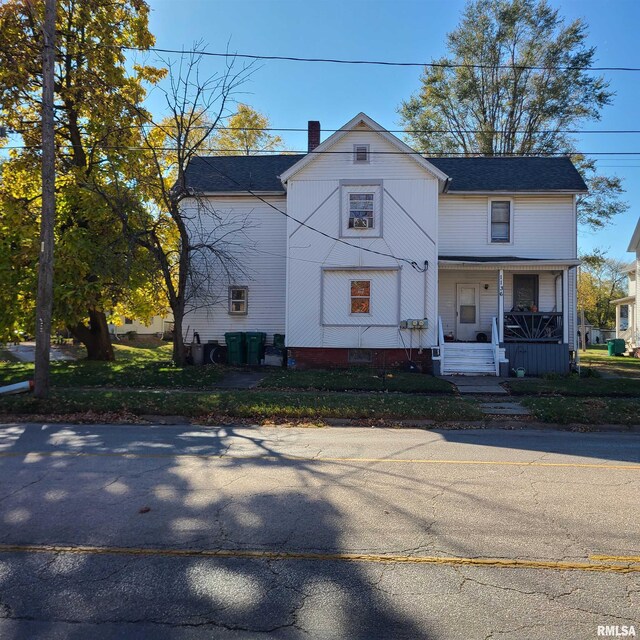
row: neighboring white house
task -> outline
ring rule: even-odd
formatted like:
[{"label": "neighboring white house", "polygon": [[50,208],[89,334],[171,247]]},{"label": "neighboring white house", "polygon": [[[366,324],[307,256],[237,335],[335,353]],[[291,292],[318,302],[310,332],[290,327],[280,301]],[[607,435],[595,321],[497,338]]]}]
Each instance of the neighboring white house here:
[{"label": "neighboring white house", "polygon": [[153,316],[149,321],[145,322],[135,319],[123,316],[116,317],[113,322],[109,323],[109,332],[114,336],[118,337],[126,334],[129,332],[134,332],[138,335],[152,335],[161,337],[170,332],[173,327],[173,316],[170,314],[166,316]]},{"label": "neighboring white house", "polygon": [[635,254],[635,258],[627,268],[628,282],[627,297],[612,301],[616,304],[616,337],[624,339],[630,352],[640,347],[640,291],[637,280],[640,269],[640,219],[639,219],[627,250]]},{"label": "neighboring white house", "polygon": [[368,364],[397,366],[410,361],[439,373],[498,373],[521,367],[532,373],[568,370],[576,335],[577,196],[587,188],[568,158],[493,157],[459,158],[423,157],[362,113],[320,144],[319,122],[310,122],[308,155],[292,155],[194,158],[187,171],[187,183],[216,209],[218,220],[242,217],[250,221],[240,241],[244,271],[220,297],[222,303],[192,312],[185,321],[204,340],[223,340],[227,331],[263,331],[268,334],[285,333],[290,364],[301,367]]}]

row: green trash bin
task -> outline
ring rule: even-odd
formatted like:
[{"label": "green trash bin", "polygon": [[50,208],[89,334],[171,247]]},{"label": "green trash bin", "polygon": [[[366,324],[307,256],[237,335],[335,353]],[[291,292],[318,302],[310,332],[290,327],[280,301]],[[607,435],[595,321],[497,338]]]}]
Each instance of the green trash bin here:
[{"label": "green trash bin", "polygon": [[614,356],[623,355],[626,349],[626,344],[624,339],[611,339],[607,341],[608,351],[608,356]]},{"label": "green trash bin", "polygon": [[260,364],[264,354],[264,348],[266,340],[266,333],[262,332],[247,332],[246,335],[247,353],[247,357],[246,361],[248,365],[258,365]]},{"label": "green trash bin", "polygon": [[238,366],[245,364],[246,351],[245,350],[245,336],[244,332],[230,332],[225,334],[225,342],[227,346],[227,364]]},{"label": "green trash bin", "polygon": [[273,345],[275,348],[284,349],[285,347],[285,335],[283,334],[274,334],[273,341]]}]

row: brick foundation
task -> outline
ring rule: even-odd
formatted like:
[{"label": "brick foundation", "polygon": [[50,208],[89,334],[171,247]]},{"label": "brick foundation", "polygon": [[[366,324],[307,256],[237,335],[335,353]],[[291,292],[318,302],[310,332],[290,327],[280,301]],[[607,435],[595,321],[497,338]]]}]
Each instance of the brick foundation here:
[{"label": "brick foundation", "polygon": [[[346,368],[362,367],[398,369],[406,367],[408,361],[407,352],[402,349],[371,349],[372,359],[370,363],[358,363],[349,361],[349,355],[350,349],[340,348],[297,348],[293,347],[286,350],[289,361],[295,361],[295,369],[313,369]],[[424,349],[421,355],[417,349],[412,349],[411,360],[425,373],[432,373],[432,353],[430,349]]]}]

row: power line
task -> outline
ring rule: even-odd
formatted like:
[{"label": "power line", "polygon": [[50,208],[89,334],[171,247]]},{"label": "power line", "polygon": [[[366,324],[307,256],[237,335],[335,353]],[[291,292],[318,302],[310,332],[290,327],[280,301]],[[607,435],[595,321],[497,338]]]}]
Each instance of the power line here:
[{"label": "power line", "polygon": [[146,48],[115,45],[95,45],[101,47],[142,52],[149,52],[184,55],[198,55],[223,58],[233,58],[257,60],[285,61],[309,63],[324,63],[348,65],[365,65],[399,67],[463,68],[468,69],[498,69],[544,71],[594,71],[601,72],[606,71],[639,72],[640,68],[636,67],[596,67],[574,66],[560,66],[554,67],[539,65],[526,65],[510,64],[492,65],[468,63],[433,62],[411,62],[372,60],[355,60],[331,58],[313,58],[293,56],[283,56],[220,52],[211,52],[199,50],[172,49],[153,47]]},{"label": "power line", "polygon": [[[529,130],[519,130],[507,131],[479,129],[367,129],[371,133],[428,134],[448,134],[452,133],[504,135],[521,134],[529,134]],[[194,125],[190,129],[199,130],[211,129],[212,133],[216,131],[276,132],[308,132],[308,127],[245,127]],[[575,135],[590,134],[612,135],[617,134],[629,135],[634,134],[640,134],[640,129],[591,129],[587,130],[575,129],[548,129],[536,131],[536,134],[571,134]],[[154,125],[149,124],[133,124],[120,127],[116,130],[147,128]],[[7,137],[5,133],[14,134],[21,134],[22,130],[10,129],[0,127],[0,137]],[[346,129],[323,128],[322,133],[333,133],[343,131]],[[25,122],[25,124],[36,124],[40,121]]]},{"label": "power line", "polygon": [[[451,157],[470,158],[531,157],[569,157],[574,155],[597,156],[640,156],[640,151],[615,151],[601,152],[577,151],[562,153],[541,152],[521,153],[503,153],[492,155],[479,153],[449,152],[441,156],[432,156],[445,158]],[[233,153],[237,156],[255,157],[257,155],[352,155],[353,151],[348,150],[342,151],[321,150],[323,151],[289,150],[285,152],[278,150],[210,148],[209,152],[225,154]],[[94,145],[91,149],[106,150],[146,151],[151,150],[171,152],[177,152],[177,147],[102,145]],[[417,156],[427,159],[433,157],[418,151],[376,151],[370,150],[370,155],[384,155]],[[0,148],[1,149],[39,149],[41,145],[8,145]],[[216,157],[225,157],[223,154]]]}]

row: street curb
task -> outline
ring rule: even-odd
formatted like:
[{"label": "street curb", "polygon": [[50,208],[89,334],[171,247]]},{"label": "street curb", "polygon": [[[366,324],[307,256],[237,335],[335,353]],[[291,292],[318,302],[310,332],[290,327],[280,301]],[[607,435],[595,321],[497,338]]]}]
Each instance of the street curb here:
[{"label": "street curb", "polygon": [[[531,420],[500,419],[495,417],[491,417],[485,420],[473,421],[446,421],[440,422],[430,419],[387,419],[373,421],[369,419],[338,419],[326,418],[313,420],[314,426],[336,428],[370,428],[399,429],[410,428],[428,430],[485,430],[489,429],[557,431],[605,433],[612,432],[640,434],[640,425],[608,424],[592,424],[572,423],[566,424],[548,423]],[[115,420],[107,415],[94,414],[91,421],[77,419],[74,415],[56,415],[52,416],[34,415],[0,415],[0,424],[17,423],[35,423],[46,422],[62,424],[105,424],[122,425],[137,424],[143,426],[151,425],[170,426],[195,426],[239,424],[246,426],[298,427],[310,424],[310,418],[293,421],[271,422],[265,425],[258,424],[250,419],[234,419],[227,416],[221,416],[216,420],[207,419],[205,424],[203,418],[172,415],[156,415],[148,414],[133,416],[131,420]]]}]

